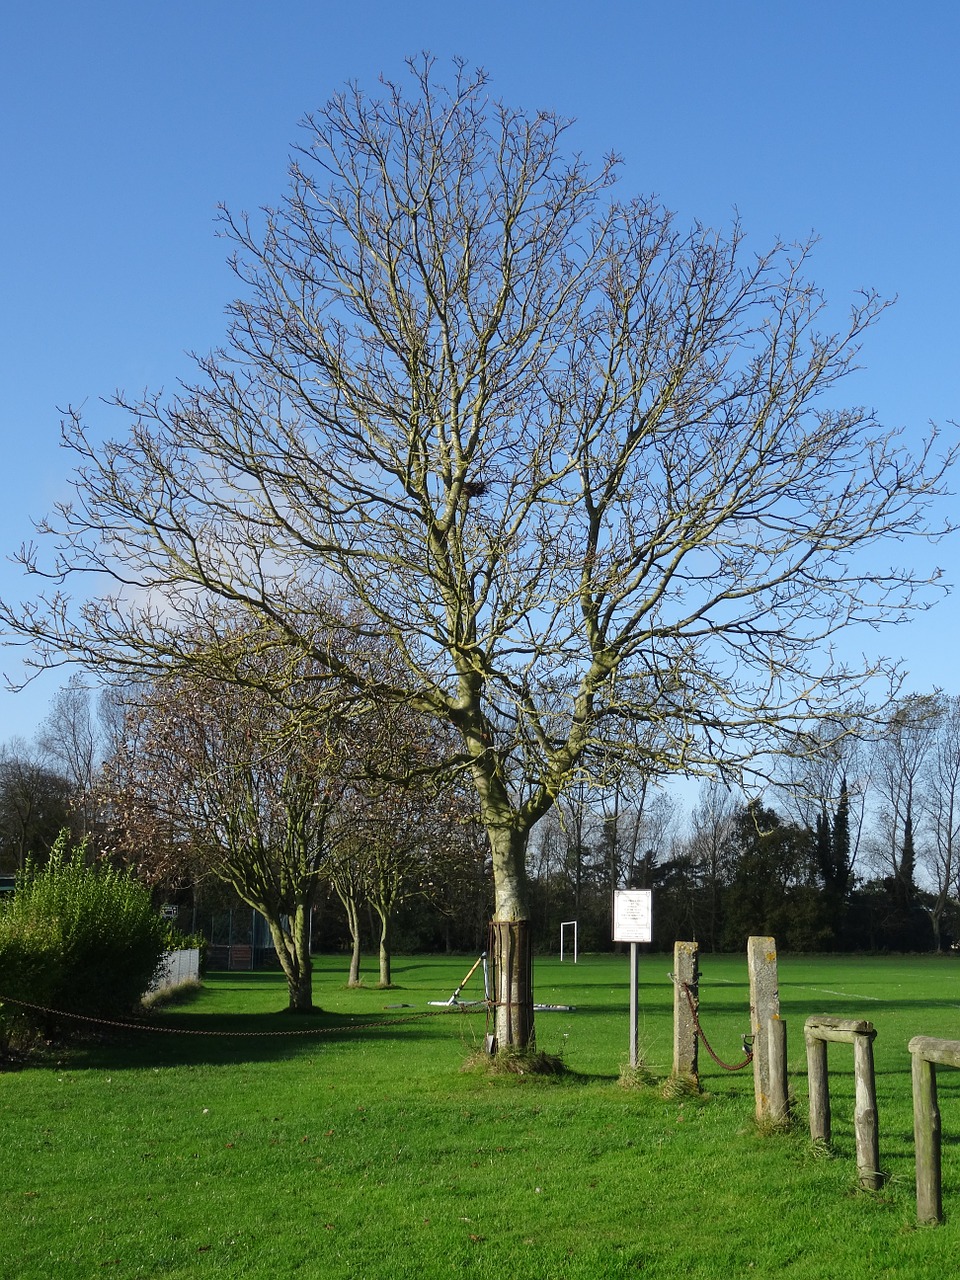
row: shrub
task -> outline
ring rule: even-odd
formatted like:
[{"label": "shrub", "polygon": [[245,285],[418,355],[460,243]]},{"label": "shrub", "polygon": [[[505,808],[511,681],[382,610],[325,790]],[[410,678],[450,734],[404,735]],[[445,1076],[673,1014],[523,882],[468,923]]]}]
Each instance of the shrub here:
[{"label": "shrub", "polygon": [[[0,914],[0,995],[68,1013],[105,1017],[127,1014],[137,1005],[157,971],[166,944],[167,926],[152,906],[148,891],[125,873],[109,867],[87,865],[84,845],[69,849],[66,833],[61,833],[44,868],[29,867],[17,880],[15,892]],[[47,1023],[50,1017],[6,1004],[3,1011],[8,1022]]]},{"label": "shrub", "polygon": [[0,1054],[6,1053],[12,1043],[25,1043],[44,1021],[44,1015],[35,1010],[22,1008],[8,1001],[22,1000],[43,1007],[52,1007],[61,978],[63,949],[58,922],[26,919],[13,920],[11,910],[0,912]]}]

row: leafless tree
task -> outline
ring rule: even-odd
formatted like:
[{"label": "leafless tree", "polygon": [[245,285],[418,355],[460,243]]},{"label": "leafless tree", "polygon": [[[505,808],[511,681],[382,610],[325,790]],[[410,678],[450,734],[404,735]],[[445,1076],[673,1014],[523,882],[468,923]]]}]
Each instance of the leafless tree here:
[{"label": "leafless tree", "polygon": [[361,985],[362,932],[362,909],[366,899],[366,878],[361,849],[358,841],[346,839],[338,842],[336,849],[331,851],[326,874],[329,882],[344,908],[351,944],[351,951],[347,985],[352,988]]},{"label": "leafless tree", "polygon": [[379,986],[391,986],[392,928],[395,913],[403,903],[416,896],[439,901],[446,884],[458,878],[458,869],[475,859],[475,808],[458,772],[443,776],[443,766],[452,753],[448,729],[404,708],[382,708],[352,735],[353,754],[362,754],[362,769],[355,772],[340,802],[339,826],[347,828],[332,857],[329,878],[346,911],[352,944],[349,986],[359,982],[360,936],[360,907],[368,903],[379,923]]},{"label": "leafless tree", "polygon": [[877,723],[842,724],[825,722],[812,731],[800,733],[775,766],[775,795],[786,807],[793,821],[815,832],[819,823],[833,824],[843,796],[846,802],[845,821],[849,843],[847,864],[851,878],[854,873],[866,824],[874,744],[877,733]]},{"label": "leafless tree", "polygon": [[893,884],[904,899],[911,897],[915,889],[914,844],[921,836],[922,807],[920,802],[930,764],[936,750],[942,710],[941,700],[936,694],[902,696],[892,705],[886,718],[878,728],[871,758],[871,786],[876,809],[873,840],[869,848],[875,867]]},{"label": "leafless tree", "polygon": [[934,744],[924,763],[920,808],[928,836],[920,851],[921,868],[929,878],[931,886],[930,914],[937,950],[942,949],[942,920],[950,902],[960,900],[960,696],[935,695],[936,711],[936,734]]},{"label": "leafless tree", "polygon": [[96,817],[95,782],[104,739],[93,708],[91,692],[78,674],[74,674],[66,685],[57,692],[38,733],[38,748],[56,770],[69,780],[73,791],[72,804],[77,817],[78,834],[84,836],[90,832]]},{"label": "leafless tree", "polygon": [[[566,122],[548,113],[527,114],[492,99],[487,77],[458,62],[449,86],[438,84],[432,60],[411,62],[411,89],[385,80],[375,97],[352,85],[307,119],[283,204],[255,218],[223,216],[242,286],[225,349],[199,361],[198,386],[172,400],[118,401],[133,417],[128,436],[102,444],[71,411],[65,439],[78,458],[74,498],[41,526],[52,559],[25,548],[27,569],[53,574],[54,590],[3,615],[44,664],[70,658],[133,671],[190,662],[190,638],[207,610],[223,599],[261,619],[361,690],[368,675],[345,655],[313,646],[317,586],[341,583],[402,657],[403,677],[382,680],[375,692],[453,725],[490,842],[494,881],[499,1045],[526,1044],[534,1033],[526,853],[530,830],[581,775],[603,784],[608,763],[625,754],[646,771],[742,774],[788,730],[842,706],[877,669],[831,665],[824,642],[853,622],[894,622],[928,597],[914,575],[869,556],[887,538],[928,535],[946,461],[929,441],[913,456],[865,410],[837,408],[837,386],[856,361],[859,339],[884,305],[868,293],[836,327],[807,276],[808,245],[748,251],[741,230],[682,229],[657,201],[615,197],[616,158],[595,167],[564,154]],[[74,574],[97,579],[92,598],[75,605],[64,582]]]},{"label": "leafless tree", "polygon": [[288,684],[291,706],[285,707],[256,686],[201,678],[194,670],[187,675],[162,677],[138,689],[136,700],[128,705],[124,734],[106,767],[100,794],[112,813],[118,852],[123,852],[145,879],[158,884],[209,873],[231,885],[242,899],[264,916],[287,982],[290,1010],[301,1012],[313,1009],[310,921],[313,904],[341,830],[338,820],[348,742],[342,700],[322,684],[314,685],[302,670],[298,702]]},{"label": "leafless tree", "polygon": [[691,815],[690,834],[686,844],[686,852],[703,890],[703,918],[697,922],[699,935],[711,950],[718,949],[721,937],[722,913],[722,894],[732,875],[731,843],[738,815],[742,808],[743,799],[718,781],[710,781],[702,787],[699,800]]},{"label": "leafless tree", "polygon": [[15,739],[0,749],[0,868],[8,874],[23,871],[29,860],[44,861],[62,829],[79,834],[71,780],[54,768],[44,754],[22,740]]}]

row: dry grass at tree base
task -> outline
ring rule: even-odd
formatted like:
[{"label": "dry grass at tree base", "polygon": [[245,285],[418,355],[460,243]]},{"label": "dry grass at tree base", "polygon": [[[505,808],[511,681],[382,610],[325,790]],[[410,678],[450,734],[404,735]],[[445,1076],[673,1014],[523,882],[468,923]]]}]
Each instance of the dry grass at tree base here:
[{"label": "dry grass at tree base", "polygon": [[490,1076],[556,1076],[569,1071],[561,1056],[534,1049],[505,1049],[491,1055],[484,1048],[471,1053],[461,1068],[464,1072]]}]

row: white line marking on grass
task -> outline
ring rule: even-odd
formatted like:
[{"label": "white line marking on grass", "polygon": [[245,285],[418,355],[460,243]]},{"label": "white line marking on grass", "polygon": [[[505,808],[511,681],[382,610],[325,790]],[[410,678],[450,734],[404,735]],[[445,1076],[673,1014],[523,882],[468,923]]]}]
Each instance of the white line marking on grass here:
[{"label": "white line marking on grass", "polygon": [[[865,995],[860,995],[824,988],[819,988],[803,985],[790,983],[789,985],[799,990],[805,990],[835,995],[846,999],[865,1000],[876,1002],[882,1002],[883,998]],[[701,978],[701,985],[721,985],[742,986],[747,984],[724,978],[712,979],[705,981]]]},{"label": "white line marking on grass", "polygon": [[866,1000],[877,1002],[881,1002],[883,998],[865,995],[861,995],[828,989],[802,986],[798,989],[824,993],[842,997],[847,999]]}]

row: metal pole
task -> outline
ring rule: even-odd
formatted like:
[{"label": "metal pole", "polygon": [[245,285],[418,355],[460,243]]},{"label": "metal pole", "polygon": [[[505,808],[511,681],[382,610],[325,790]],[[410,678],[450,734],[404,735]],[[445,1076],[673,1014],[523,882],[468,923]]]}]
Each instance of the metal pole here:
[{"label": "metal pole", "polygon": [[637,942],[630,942],[630,1068],[636,1068],[639,1063],[639,1034],[638,1017],[639,995],[639,950]]}]

